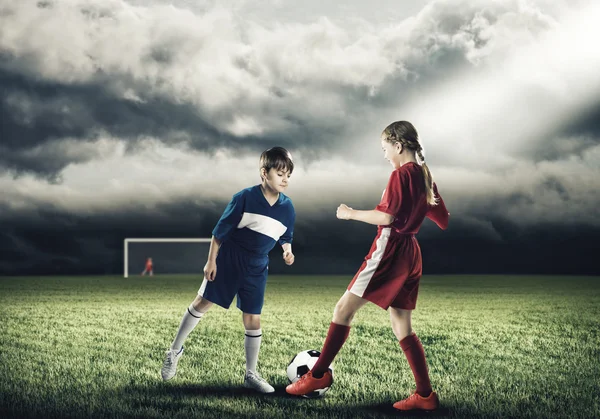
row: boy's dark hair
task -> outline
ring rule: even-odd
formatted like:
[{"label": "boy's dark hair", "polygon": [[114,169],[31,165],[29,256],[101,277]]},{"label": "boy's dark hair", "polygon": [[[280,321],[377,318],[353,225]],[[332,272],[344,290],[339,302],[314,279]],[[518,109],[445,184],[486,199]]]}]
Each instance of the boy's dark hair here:
[{"label": "boy's dark hair", "polygon": [[288,170],[290,175],[293,172],[294,166],[291,155],[285,148],[281,147],[274,147],[264,151],[261,155],[260,160],[260,169],[264,168],[268,172],[271,168],[275,168],[277,170]]}]

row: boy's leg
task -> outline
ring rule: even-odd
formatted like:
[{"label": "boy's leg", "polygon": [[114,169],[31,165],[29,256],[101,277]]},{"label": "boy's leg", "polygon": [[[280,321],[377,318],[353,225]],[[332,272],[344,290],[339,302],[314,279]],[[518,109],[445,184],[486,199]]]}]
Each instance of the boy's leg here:
[{"label": "boy's leg", "polygon": [[262,330],[260,326],[260,315],[245,313],[243,313],[243,321],[245,329],[245,339],[244,343],[246,359],[246,375],[251,372],[256,374],[257,368],[258,356],[262,339]]},{"label": "boy's leg", "polygon": [[177,333],[170,347],[166,352],[166,356],[161,371],[162,380],[169,380],[175,376],[177,369],[177,365],[179,360],[183,354],[183,344],[188,335],[196,326],[204,314],[209,310],[213,303],[205,299],[198,295],[192,303],[187,309],[183,316]]},{"label": "boy's leg", "polygon": [[351,322],[355,314],[361,307],[365,305],[368,301],[351,293],[347,290],[337,303],[334,311],[333,320],[330,325],[326,339],[320,356],[313,368],[298,381],[287,386],[286,390],[289,394],[298,395],[304,395],[316,390],[331,386],[333,378],[329,371],[329,367],[345,342],[349,334]]},{"label": "boy's leg", "polygon": [[198,323],[204,314],[209,310],[213,303],[199,295],[198,295],[187,309],[183,316],[177,333],[169,349],[178,351],[182,348],[185,340]]},{"label": "boy's leg", "polygon": [[258,356],[262,339],[262,330],[260,324],[260,314],[263,308],[265,288],[266,289],[268,258],[260,257],[262,258],[246,258],[246,275],[237,295],[237,306],[243,313],[243,321],[245,329],[245,336],[244,343],[246,359],[246,371],[244,381],[244,386],[255,390],[262,393],[271,393],[275,391],[273,387],[263,378],[258,374],[257,369]]},{"label": "boy's leg", "polygon": [[244,379],[244,386],[255,390],[262,393],[271,393],[276,390],[263,378],[258,374],[257,369],[258,356],[262,339],[262,330],[260,326],[260,314],[243,313],[243,321],[245,329],[245,338],[244,343],[246,359],[246,371]]},{"label": "boy's leg", "polygon": [[228,309],[236,293],[241,276],[239,267],[236,263],[235,253],[225,244],[221,245],[217,260],[217,271],[213,281],[208,281],[205,277],[198,291],[197,296],[184,315],[176,336],[170,348],[167,352],[167,358],[163,367],[166,371],[163,375],[163,379],[171,379],[175,374],[176,364],[183,351],[183,343],[189,334],[195,327],[205,312],[214,304],[216,304],[226,309]]}]

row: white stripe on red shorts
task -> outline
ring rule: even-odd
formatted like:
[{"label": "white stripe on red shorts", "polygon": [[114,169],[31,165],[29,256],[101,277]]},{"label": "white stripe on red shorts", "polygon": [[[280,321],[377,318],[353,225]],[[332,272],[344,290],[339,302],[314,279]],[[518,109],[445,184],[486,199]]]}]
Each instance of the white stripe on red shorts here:
[{"label": "white stripe on red shorts", "polygon": [[382,258],[390,236],[391,228],[383,228],[379,236],[376,241],[376,248],[370,256],[368,254],[366,265],[364,269],[360,273],[349,291],[360,297],[362,297],[378,267]]}]

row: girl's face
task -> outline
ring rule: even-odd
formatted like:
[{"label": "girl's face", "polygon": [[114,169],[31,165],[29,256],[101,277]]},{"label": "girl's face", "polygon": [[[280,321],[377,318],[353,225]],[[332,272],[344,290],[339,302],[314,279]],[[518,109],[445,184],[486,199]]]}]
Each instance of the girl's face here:
[{"label": "girl's face", "polygon": [[393,144],[385,140],[381,140],[381,144],[384,154],[384,158],[391,163],[394,168],[397,169],[401,166],[400,160],[400,156],[399,151],[401,150],[402,146],[398,143]]},{"label": "girl's face", "polygon": [[288,185],[291,175],[287,169],[279,170],[272,168],[267,172],[265,169],[261,169],[263,184],[266,188],[278,193],[283,192],[287,189]]}]

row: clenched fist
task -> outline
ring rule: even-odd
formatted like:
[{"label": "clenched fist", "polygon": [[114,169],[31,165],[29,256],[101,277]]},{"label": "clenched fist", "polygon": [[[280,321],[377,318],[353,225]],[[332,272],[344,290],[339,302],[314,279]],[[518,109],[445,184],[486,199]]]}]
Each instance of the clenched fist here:
[{"label": "clenched fist", "polygon": [[337,207],[336,215],[338,219],[347,220],[349,220],[351,215],[352,208],[351,208],[344,204],[340,204],[338,208]]}]

